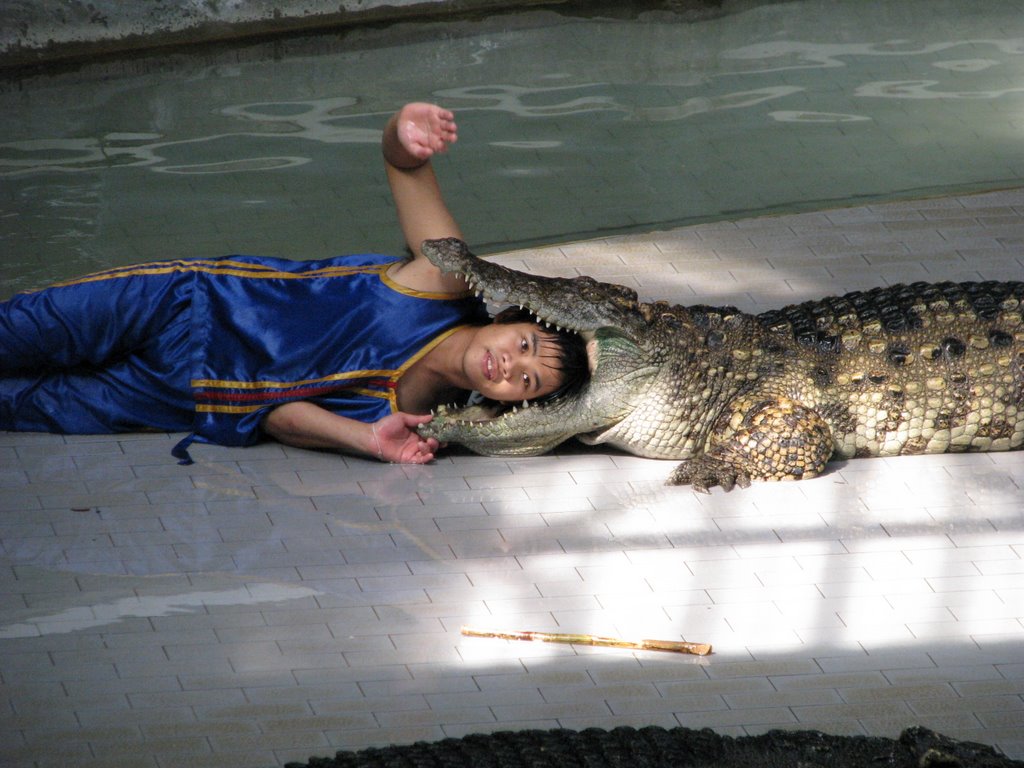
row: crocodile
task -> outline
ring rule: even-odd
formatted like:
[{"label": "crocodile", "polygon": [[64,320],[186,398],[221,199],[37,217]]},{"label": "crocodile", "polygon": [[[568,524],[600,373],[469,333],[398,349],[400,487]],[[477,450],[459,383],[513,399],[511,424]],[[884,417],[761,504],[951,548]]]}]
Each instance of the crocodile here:
[{"label": "crocodile", "polygon": [[591,379],[576,392],[537,406],[490,404],[439,408],[422,433],[486,456],[539,455],[574,437],[590,445],[605,444],[639,456],[680,461],[666,482],[705,492],[714,487],[747,487],[752,480],[808,479],[824,472],[827,461],[866,457],[1018,449],[1024,440],[1024,282],[988,282],[899,284],[806,302],[753,315],[728,306],[679,306],[662,301],[642,302],[631,288],[587,278],[537,277],[476,257],[460,239],[425,241],[422,252],[443,271],[461,274],[488,303],[524,306],[543,322],[584,335],[591,353]]}]

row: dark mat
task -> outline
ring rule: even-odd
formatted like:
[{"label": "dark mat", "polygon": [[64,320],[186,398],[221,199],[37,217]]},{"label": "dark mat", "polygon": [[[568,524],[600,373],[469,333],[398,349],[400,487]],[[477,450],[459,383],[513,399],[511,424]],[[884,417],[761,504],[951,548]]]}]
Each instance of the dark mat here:
[{"label": "dark mat", "polygon": [[763,735],[737,738],[721,736],[708,729],[646,727],[639,729],[623,727],[608,731],[597,729],[504,732],[431,742],[339,753],[333,758],[312,758],[308,764],[288,763],[286,768],[723,768],[1022,768],[1024,762],[1008,759],[989,746],[955,740],[921,727],[908,728],[896,739],[855,736],[833,736],[814,731],[772,731]]}]

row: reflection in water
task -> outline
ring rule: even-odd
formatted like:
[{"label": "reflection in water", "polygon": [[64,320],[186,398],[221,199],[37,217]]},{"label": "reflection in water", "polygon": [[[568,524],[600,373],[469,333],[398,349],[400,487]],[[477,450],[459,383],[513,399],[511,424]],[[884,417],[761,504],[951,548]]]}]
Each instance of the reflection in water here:
[{"label": "reflection in water", "polygon": [[726,94],[710,98],[705,97],[690,99],[678,105],[637,109],[634,113],[638,119],[656,122],[681,120],[690,117],[722,110],[750,107],[797,93],[805,89],[791,86],[780,86],[750,91]]},{"label": "reflection in water", "polygon": [[298,166],[310,162],[310,158],[296,157],[261,157],[259,158],[246,158],[222,162],[169,166],[154,168],[156,172],[183,174],[214,174],[278,170]]},{"label": "reflection in water", "polygon": [[899,40],[880,43],[845,43],[835,44],[780,40],[751,45],[726,51],[722,53],[723,58],[756,62],[757,68],[749,71],[766,72],[793,69],[843,67],[849,65],[844,59],[859,57],[898,57],[902,59],[941,52],[960,47],[971,48],[991,45],[999,52],[1009,55],[1018,55],[1024,53],[1024,39],[1003,39],[942,41],[928,44],[916,44],[908,40]]},{"label": "reflection in water", "polygon": [[[550,87],[529,87],[505,85],[491,85],[446,89],[438,92],[438,96],[443,103],[466,103],[473,109],[484,109],[529,118],[542,118],[561,117],[603,111],[626,111],[626,107],[618,104],[612,96],[592,95],[582,96],[552,103],[530,104],[530,100],[547,101],[549,96],[597,89],[608,84],[589,83]],[[465,111],[467,107],[461,107],[459,111]]]},{"label": "reflection in water", "polygon": [[945,99],[994,100],[1010,94],[1024,93],[1024,86],[1019,87],[989,90],[957,91],[935,90],[936,87],[941,85],[939,81],[926,80],[924,81],[913,81],[877,82],[866,84],[856,89],[855,95],[862,97],[875,97],[895,99],[909,99],[913,100],[926,99],[932,100]]},{"label": "reflection in water", "polygon": [[970,60],[946,61],[932,63],[932,66],[942,69],[947,69],[951,71],[966,72],[970,73],[975,72],[981,72],[985,70],[998,65],[997,61],[990,59],[972,59]]},{"label": "reflection in water", "polygon": [[[337,111],[357,103],[354,98],[344,97],[308,101],[233,105],[219,110],[223,115],[274,130],[255,133],[223,133],[172,141],[159,134],[118,132],[93,139],[36,139],[0,144],[0,175],[17,175],[48,171],[73,171],[118,168],[128,166],[158,166],[164,162],[167,150],[198,143],[227,141],[231,145],[245,138],[264,138],[275,135],[292,139],[303,139],[326,143],[378,143],[380,138],[380,130],[336,125]],[[222,162],[152,168],[158,171],[180,173],[220,173],[288,168],[310,162],[308,157],[263,157],[236,159]]]},{"label": "reflection in water", "polygon": [[869,116],[805,111],[776,111],[768,114],[771,118],[779,122],[804,123],[846,123],[872,120]]},{"label": "reflection in water", "polygon": [[[184,58],[154,74],[126,63],[119,77],[100,68],[33,80],[22,88],[0,88],[0,171],[7,195],[0,199],[0,243],[13,256],[0,270],[11,291],[95,268],[155,258],[254,252],[303,258],[401,248],[376,149],[383,119],[405,100],[443,101],[460,116],[460,142],[438,167],[448,200],[469,238],[482,253],[530,243],[575,240],[606,233],[659,229],[713,219],[945,191],[967,191],[1015,182],[1022,172],[1018,97],[1024,81],[1024,16],[1015,2],[875,2],[829,4],[829,25],[815,24],[813,3],[756,4],[719,17],[693,21],[667,12],[634,19],[577,18],[536,11],[468,22],[404,25],[352,33],[347,39],[305,38],[212,63]],[[77,184],[95,194],[95,202],[66,218]]]},{"label": "reflection in water", "polygon": [[[327,144],[377,144],[380,130],[342,124],[346,121],[363,121],[388,114],[359,111],[360,99],[354,96],[336,96],[293,101],[268,101],[229,105],[216,109],[219,114],[258,126],[257,133],[235,132],[168,140],[159,134],[124,129],[93,138],[43,138],[0,143],[0,177],[55,171],[67,172],[142,166],[169,173],[225,173],[280,170],[308,163],[312,159],[301,156],[267,156],[161,167],[168,149],[209,142],[253,138],[315,141]],[[554,119],[598,112],[618,112],[623,118],[655,122],[683,119],[720,110],[746,108],[807,91],[806,87],[781,85],[690,97],[677,103],[643,107],[642,83],[635,85],[628,94],[615,95],[606,91],[617,91],[612,82],[540,86],[499,84],[466,86],[436,90],[435,99],[458,105],[462,114],[476,109],[528,118]],[[744,70],[710,73],[706,78],[732,81],[740,76],[760,76],[788,70],[847,68],[859,57],[915,58],[960,47],[991,46],[1008,57],[1024,54],[1024,40],[945,41],[921,45],[903,41],[832,44],[779,40],[723,50],[720,59],[749,62],[756,66]],[[877,81],[854,84],[850,93],[856,97],[902,99],[997,99],[1008,94],[1024,92],[1024,87],[947,91],[938,80],[915,81]],[[774,120],[785,122],[844,122],[873,119],[869,114],[836,114],[803,110],[782,110],[771,113]],[[1000,65],[999,60],[978,58],[931,62],[930,66],[958,74],[984,72]],[[491,146],[553,148],[562,143],[549,141],[491,142]],[[708,89],[708,79],[687,85]],[[487,53],[482,50],[473,55],[479,63]]]},{"label": "reflection in water", "polygon": [[[258,133],[229,133],[171,141],[159,141],[162,137],[152,134],[109,134],[97,139],[38,139],[0,144],[0,176],[22,175],[47,171],[75,171],[145,166],[157,171],[179,173],[224,173],[259,170],[276,170],[310,162],[309,157],[278,157],[248,158],[212,163],[158,167],[165,161],[164,150],[192,144],[245,138],[303,140],[332,144],[378,144],[381,130],[338,125],[338,120],[386,119],[386,114],[356,112],[340,116],[337,111],[358,103],[354,98],[344,97],[297,102],[272,102],[228,106],[220,110],[221,114],[256,124],[265,129]],[[442,102],[467,100],[487,103],[460,110],[479,109],[509,113],[524,117],[558,117],[599,110],[613,110],[628,114],[631,108],[616,103],[611,97],[582,97],[555,104],[532,106],[526,103],[527,97],[557,91],[585,89],[593,86],[530,89],[496,86],[444,90],[437,95]],[[535,148],[553,146],[551,142],[523,142]]]}]

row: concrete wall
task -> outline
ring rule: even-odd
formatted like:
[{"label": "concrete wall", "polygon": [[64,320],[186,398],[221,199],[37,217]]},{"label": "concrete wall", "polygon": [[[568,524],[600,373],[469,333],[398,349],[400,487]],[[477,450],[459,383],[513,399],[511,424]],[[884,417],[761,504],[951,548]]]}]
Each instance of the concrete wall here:
[{"label": "concrete wall", "polygon": [[163,45],[204,42],[292,31],[317,29],[348,24],[427,15],[435,16],[478,10],[494,10],[532,5],[557,3],[561,0],[0,0],[0,67],[10,67]]}]

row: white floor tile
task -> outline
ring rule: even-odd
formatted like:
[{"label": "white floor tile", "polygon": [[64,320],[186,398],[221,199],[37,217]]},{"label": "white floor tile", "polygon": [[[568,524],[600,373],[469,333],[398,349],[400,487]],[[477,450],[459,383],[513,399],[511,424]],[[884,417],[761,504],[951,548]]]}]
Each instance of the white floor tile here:
[{"label": "white floor tile", "polygon": [[[213,764],[223,753],[252,757],[251,765],[350,748],[521,727],[705,726],[737,735],[779,727],[890,735],[917,722],[1024,756],[1019,730],[1024,719],[1024,520],[1018,496],[1024,470],[1021,454],[963,455],[843,462],[819,479],[703,495],[662,485],[673,465],[595,449],[564,449],[549,457],[505,460],[453,454],[428,467],[395,467],[269,445],[252,451],[200,446],[190,469],[173,463],[168,436],[74,438],[0,433],[0,673],[10,709],[18,713],[19,749],[79,755],[86,744],[110,766],[142,752],[158,765]],[[877,280],[914,277],[955,224],[939,215],[999,199],[1019,229],[1024,196],[1019,192],[702,226],[633,240],[636,263],[672,256],[682,271],[732,258],[734,296],[756,296],[769,271],[779,274],[778,297],[813,290],[803,275],[817,260],[830,266],[834,288],[859,287],[865,269],[837,270],[852,249],[878,248],[868,267]],[[534,630],[712,642],[716,652],[708,657],[459,636],[462,623],[500,631]],[[758,244],[770,254],[761,271],[744,276],[738,268]],[[722,286],[695,272],[692,300],[707,300]],[[537,259],[574,257],[580,246],[536,250]],[[984,235],[960,228],[956,237],[990,246]],[[991,268],[1010,258],[995,248]]]}]

